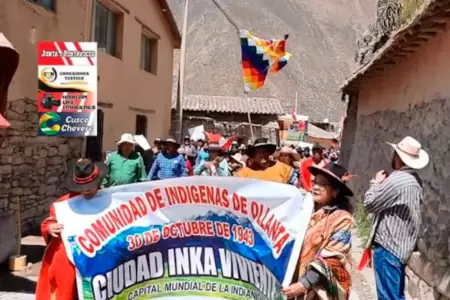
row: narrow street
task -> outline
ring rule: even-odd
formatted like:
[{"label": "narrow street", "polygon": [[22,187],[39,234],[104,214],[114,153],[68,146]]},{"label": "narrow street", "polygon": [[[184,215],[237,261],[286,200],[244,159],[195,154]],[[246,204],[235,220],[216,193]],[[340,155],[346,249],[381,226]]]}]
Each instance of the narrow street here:
[{"label": "narrow street", "polygon": [[[0,270],[0,300],[34,300],[34,291],[41,262],[40,262],[44,249],[44,241],[38,236],[28,236],[22,239],[24,253],[27,253],[28,262],[34,263],[25,270],[12,274],[7,271],[6,266]],[[354,269],[352,276],[353,280],[353,292],[349,300],[376,300],[375,291],[375,284],[372,269],[366,269],[363,273],[358,272]],[[353,245],[352,256],[355,262],[360,258],[363,244],[357,234],[356,229],[353,232]]]},{"label": "narrow street", "polygon": [[376,300],[377,298],[375,292],[375,281],[373,271],[373,269],[366,269],[359,273],[356,269],[357,262],[358,263],[363,251],[364,245],[363,241],[359,237],[355,228],[352,233],[352,248],[353,268],[352,278],[353,292],[350,298],[351,300],[355,300],[359,299],[364,300]]}]

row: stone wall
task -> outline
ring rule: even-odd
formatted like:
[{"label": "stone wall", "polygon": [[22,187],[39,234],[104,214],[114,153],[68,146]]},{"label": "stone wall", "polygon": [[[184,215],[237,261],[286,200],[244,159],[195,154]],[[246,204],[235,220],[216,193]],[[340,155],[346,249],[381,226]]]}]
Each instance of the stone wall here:
[{"label": "stone wall", "polygon": [[356,131],[357,123],[358,101],[358,95],[349,95],[349,99],[347,109],[346,117],[344,121],[344,126],[342,139],[341,143],[339,163],[347,167],[349,163],[354,142]]},{"label": "stone wall", "polygon": [[[247,114],[223,113],[193,112],[195,111],[183,111],[183,121],[184,135],[188,134],[187,129],[195,126],[204,125],[206,131],[211,132],[215,128],[223,135],[229,135],[236,134],[247,138],[251,138],[251,131],[248,122]],[[274,126],[278,128],[277,115],[253,115],[251,116],[255,137],[268,137],[272,143],[277,143],[279,139],[278,130]],[[172,134],[176,134],[176,130],[178,129],[179,116],[172,110]]]},{"label": "stone wall", "polygon": [[[368,187],[368,182],[379,169],[389,169],[392,150],[383,141],[390,141],[397,142],[406,135],[410,135],[418,139],[429,153],[431,161],[428,167],[419,172],[424,184],[425,197],[422,207],[422,224],[418,246],[418,252],[414,254],[409,263],[408,275],[410,284],[408,286],[411,294],[417,299],[443,299],[450,298],[450,164],[450,99],[439,99],[411,107],[407,112],[400,112],[388,110],[358,117],[354,141],[351,145],[348,167],[351,173],[358,175],[351,183],[356,195],[362,195]],[[353,134],[347,127],[344,136]],[[349,147],[348,142],[344,141],[344,148]]]},{"label": "stone wall", "polygon": [[[37,121],[38,117],[35,100],[21,99],[7,103],[6,118],[12,125],[7,129],[0,129],[0,222],[4,224],[10,222],[11,217],[15,218],[19,205],[21,213],[22,231],[27,232],[37,227],[44,216],[48,214],[50,204],[59,196],[66,192],[63,186],[63,180],[65,179],[66,163],[71,159],[80,157],[82,138],[69,138],[38,136]],[[1,224],[2,231],[15,230],[15,228],[6,228]],[[6,242],[3,236],[1,242]]]}]

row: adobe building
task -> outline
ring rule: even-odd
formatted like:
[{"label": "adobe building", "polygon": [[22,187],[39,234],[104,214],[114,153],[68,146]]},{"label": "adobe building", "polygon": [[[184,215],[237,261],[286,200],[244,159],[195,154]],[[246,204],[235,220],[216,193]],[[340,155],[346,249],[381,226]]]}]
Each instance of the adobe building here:
[{"label": "adobe building", "polygon": [[[36,228],[48,211],[51,203],[66,192],[63,185],[68,161],[81,156],[85,151],[90,158],[100,159],[103,151],[116,149],[115,142],[123,132],[145,134],[150,138],[167,134],[170,127],[173,49],[179,47],[181,38],[168,6],[165,0],[147,1],[108,0],[64,1],[49,0],[45,1],[0,1],[0,30],[11,43],[20,55],[20,62],[9,88],[9,95],[0,104],[1,112],[10,124],[10,128],[0,129],[0,226],[7,235],[1,237],[0,260],[8,255],[7,239],[11,240],[15,249],[16,219],[19,209],[23,233]],[[97,41],[99,49],[98,68],[98,104],[99,112],[98,137],[90,137],[85,141],[81,138],[38,136],[36,95],[37,91],[37,43],[44,40],[51,41]]]},{"label": "adobe building", "polygon": [[387,43],[375,53],[373,58],[350,77],[341,88],[349,102],[344,128],[340,162],[347,166],[350,172],[359,176],[350,182],[356,194],[362,197],[369,184],[369,180],[381,169],[389,170],[392,153],[384,141],[397,142],[403,137],[409,135],[419,140],[430,156],[430,164],[419,172],[423,182],[425,196],[422,206],[422,224],[417,250],[408,262],[407,275],[409,280],[408,291],[414,299],[450,299],[450,155],[449,149],[450,143],[450,27],[450,0],[433,0],[425,2],[418,10],[417,14],[399,29],[392,33]]}]

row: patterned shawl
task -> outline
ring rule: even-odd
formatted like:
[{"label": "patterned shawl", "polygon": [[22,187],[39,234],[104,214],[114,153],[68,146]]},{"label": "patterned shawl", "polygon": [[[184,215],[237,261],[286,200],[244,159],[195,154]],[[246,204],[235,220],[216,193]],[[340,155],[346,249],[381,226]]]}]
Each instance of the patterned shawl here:
[{"label": "patterned shawl", "polygon": [[350,275],[351,265],[351,228],[353,224],[353,219],[350,213],[336,207],[326,207],[319,210],[313,214],[305,237],[298,268],[298,272],[299,276],[304,275],[309,268],[313,268],[325,276],[328,280],[328,286],[326,290],[322,290],[318,287],[314,287],[314,291],[310,291],[307,298],[314,294],[322,299],[347,299],[351,288],[351,279]]}]

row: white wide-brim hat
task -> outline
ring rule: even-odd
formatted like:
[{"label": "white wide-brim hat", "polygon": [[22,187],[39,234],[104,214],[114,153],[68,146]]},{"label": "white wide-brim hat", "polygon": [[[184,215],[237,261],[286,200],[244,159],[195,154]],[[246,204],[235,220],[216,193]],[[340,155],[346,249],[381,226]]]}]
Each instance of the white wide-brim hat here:
[{"label": "white wide-brim hat", "polygon": [[429,161],[429,156],[427,152],[423,150],[421,144],[415,139],[409,136],[408,136],[403,139],[397,144],[387,142],[395,151],[399,156],[405,165],[413,169],[418,169],[416,170],[422,169],[428,165]]},{"label": "white wide-brim hat", "polygon": [[122,133],[120,140],[115,144],[119,145],[123,143],[125,143],[136,144],[136,140],[135,142],[133,135],[130,133],[124,133],[123,135]]},{"label": "white wide-brim hat", "polygon": [[294,160],[295,161],[296,161],[300,160],[300,156],[299,153],[295,150],[288,146],[284,146],[280,149],[279,153],[282,154],[288,154],[292,156]]}]

